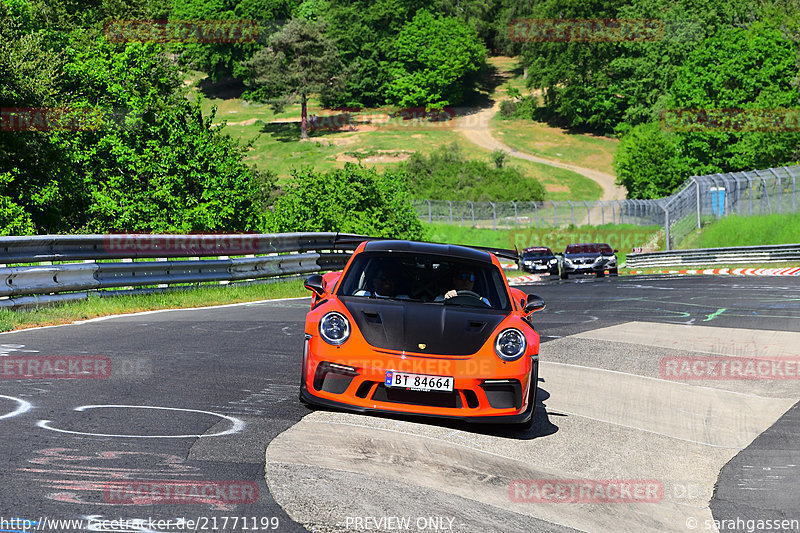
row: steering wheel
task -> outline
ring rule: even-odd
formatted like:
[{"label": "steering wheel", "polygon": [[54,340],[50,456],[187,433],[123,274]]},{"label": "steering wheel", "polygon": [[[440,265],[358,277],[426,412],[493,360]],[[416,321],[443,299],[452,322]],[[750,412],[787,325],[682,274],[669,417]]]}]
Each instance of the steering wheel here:
[{"label": "steering wheel", "polygon": [[457,296],[469,296],[482,300],[482,298],[480,295],[473,291],[467,290],[458,290],[457,292]]}]

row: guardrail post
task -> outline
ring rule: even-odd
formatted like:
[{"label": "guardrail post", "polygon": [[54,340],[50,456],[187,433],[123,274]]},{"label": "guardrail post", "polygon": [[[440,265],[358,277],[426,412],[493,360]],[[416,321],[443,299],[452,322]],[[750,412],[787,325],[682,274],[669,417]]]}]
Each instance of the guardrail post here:
[{"label": "guardrail post", "polygon": [[747,180],[748,181],[749,193],[749,208],[750,214],[752,217],[753,213],[753,187],[751,178],[745,173],[743,171],[743,174]]},{"label": "guardrail post", "polygon": [[588,201],[584,201],[587,211],[587,225],[591,226],[590,210],[589,203]]},{"label": "guardrail post", "polygon": [[574,210],[574,206],[572,202],[568,200],[567,203],[569,204],[571,211],[571,215],[572,225],[574,226],[576,225],[575,221]]},{"label": "guardrail post", "polygon": [[612,220],[612,224],[616,225],[615,203],[614,201],[610,201],[611,207]]},{"label": "guardrail post", "polygon": [[793,212],[797,212],[796,205],[796,184],[795,175],[789,171],[787,167],[783,167],[787,172],[788,174],[792,176],[792,206]]},{"label": "guardrail post", "polygon": [[665,231],[666,251],[670,251],[671,248],[670,243],[670,220],[668,207],[667,203],[662,205],[665,215]]},{"label": "guardrail post", "polygon": [[493,211],[493,225],[495,230],[497,230],[497,225],[496,208],[495,204],[493,202],[489,202],[492,207]]},{"label": "guardrail post", "polygon": [[468,201],[469,204],[471,209],[472,225],[472,227],[475,227],[475,220],[474,205],[472,201]]},{"label": "guardrail post", "polygon": [[533,204],[535,218],[533,219],[535,220],[534,224],[534,228],[538,228],[538,209],[537,205],[535,201],[531,201],[532,206]]},{"label": "guardrail post", "polygon": [[556,228],[558,227],[557,218],[557,206],[556,202],[553,202],[554,214],[554,228]]},{"label": "guardrail post", "polygon": [[432,223],[432,211],[431,204],[430,200],[426,199],[425,200],[428,205],[428,219],[429,223]]},{"label": "guardrail post", "polygon": [[605,205],[603,201],[598,201],[599,205],[600,203],[601,211],[601,225],[604,225],[605,223],[605,218],[604,209]]},{"label": "guardrail post", "polygon": [[513,201],[511,202],[514,208],[514,213],[515,227],[518,227],[518,222],[517,209],[517,205],[515,201]]},{"label": "guardrail post", "polygon": [[453,214],[452,201],[449,201],[448,199],[449,209],[449,222],[452,226],[453,222]]}]

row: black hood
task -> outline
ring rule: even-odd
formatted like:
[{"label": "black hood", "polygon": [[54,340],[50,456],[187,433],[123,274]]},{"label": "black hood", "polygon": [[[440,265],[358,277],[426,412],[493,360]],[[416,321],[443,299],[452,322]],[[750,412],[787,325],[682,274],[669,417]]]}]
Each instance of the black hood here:
[{"label": "black hood", "polygon": [[[427,354],[452,355],[472,355],[480,349],[507,314],[503,311],[437,303],[424,303],[362,298],[343,298],[342,301],[352,315],[365,340],[375,348]],[[419,344],[424,344],[426,348],[420,349]]]}]

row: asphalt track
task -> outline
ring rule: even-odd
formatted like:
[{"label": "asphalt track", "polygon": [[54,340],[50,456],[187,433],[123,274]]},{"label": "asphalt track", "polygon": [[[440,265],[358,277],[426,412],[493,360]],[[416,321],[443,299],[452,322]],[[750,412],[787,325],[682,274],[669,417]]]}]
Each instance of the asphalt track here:
[{"label": "asphalt track", "polygon": [[[382,417],[309,410],[296,401],[306,299],[140,314],[0,335],[0,364],[20,357],[73,356],[110,363],[111,374],[89,373],[86,379],[11,379],[5,369],[0,383],[1,450],[0,531],[23,531],[12,518],[40,521],[40,531],[367,531],[421,530],[490,531],[753,531],[757,520],[800,519],[799,378],[786,375],[755,379],[680,379],[664,375],[664,360],[725,356],[746,360],[758,356],[791,361],[800,351],[800,283],[784,278],[630,276],[622,278],[553,280],[524,288],[546,299],[548,309],[535,315],[535,324],[542,337],[540,391],[534,426],[529,432],[412,418]],[[530,493],[513,491],[519,480],[652,481],[661,487],[660,497],[648,502],[575,503],[533,502]],[[162,484],[226,487],[233,483],[258,490],[254,503],[231,491],[229,501],[176,499],[154,503],[115,500],[114,486],[155,480]],[[43,520],[89,518],[154,520],[135,527],[85,522],[79,527],[58,526]],[[192,529],[177,519],[195,520]],[[797,522],[781,530],[798,530]]]}]

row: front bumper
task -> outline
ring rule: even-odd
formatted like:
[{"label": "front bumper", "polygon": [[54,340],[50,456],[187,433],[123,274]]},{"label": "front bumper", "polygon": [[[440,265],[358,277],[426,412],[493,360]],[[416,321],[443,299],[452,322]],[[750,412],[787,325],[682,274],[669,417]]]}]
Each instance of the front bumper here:
[{"label": "front bumper", "polygon": [[559,268],[557,263],[552,265],[547,264],[543,265],[539,264],[523,264],[523,270],[532,273],[540,273],[538,274],[547,273],[553,275],[559,275]]},{"label": "front bumper", "polygon": [[568,265],[566,264],[562,265],[562,272],[570,274],[592,274],[603,273],[607,271],[614,271],[618,269],[616,263],[612,265],[604,264]]},{"label": "front bumper", "polygon": [[[504,363],[492,353],[490,358],[480,352],[470,357],[455,358],[429,355],[421,356],[372,350],[363,358],[353,355],[350,351],[328,345],[316,336],[306,340],[300,396],[305,402],[327,407],[361,413],[370,412],[428,416],[461,420],[478,423],[522,423],[529,420],[533,411],[530,390],[533,365],[538,365],[538,356],[525,355],[519,361]],[[384,386],[386,370],[410,372],[418,374],[454,377],[453,392],[415,391]]]}]

